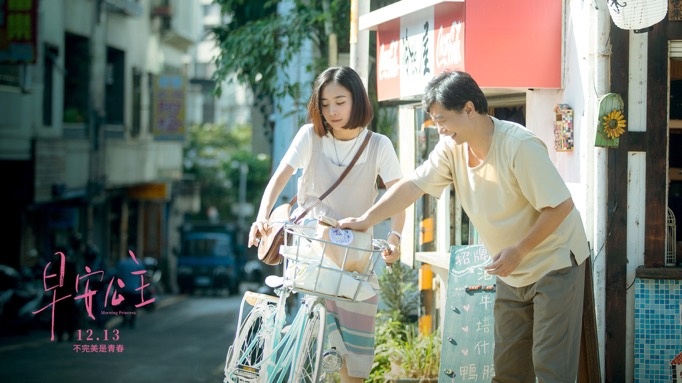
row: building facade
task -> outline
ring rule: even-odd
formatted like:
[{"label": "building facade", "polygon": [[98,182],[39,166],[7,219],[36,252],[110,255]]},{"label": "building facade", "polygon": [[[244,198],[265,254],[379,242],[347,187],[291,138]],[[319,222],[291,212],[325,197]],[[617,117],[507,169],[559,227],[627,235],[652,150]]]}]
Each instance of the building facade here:
[{"label": "building facade", "polygon": [[[405,172],[410,172],[424,160],[440,137],[419,103],[424,86],[435,74],[445,70],[465,70],[473,75],[490,100],[490,115],[522,123],[546,142],[550,156],[568,186],[584,222],[590,244],[593,303],[587,307],[584,341],[581,381],[625,382],[670,382],[670,361],[682,350],[680,304],[682,289],[676,235],[675,212],[679,218],[680,173],[679,105],[679,73],[680,5],[678,1],[630,1],[626,2],[561,0],[418,1],[404,0],[360,16],[360,29],[376,32],[378,93],[380,101],[399,106],[399,156]],[[433,284],[438,294],[434,309],[434,328],[442,328],[443,322],[454,319],[446,305],[452,245],[472,245],[478,243],[475,228],[471,228],[453,190],[447,189],[439,199],[426,196],[410,208],[403,238],[403,262],[417,266],[428,264],[436,276]],[[616,26],[614,19],[634,8],[652,10],[663,3],[663,12],[651,28]],[[604,118],[620,110],[628,124],[623,135],[616,139],[604,139]]]},{"label": "building facade", "polygon": [[[253,97],[248,87],[233,81],[226,81],[221,84],[221,95],[217,97],[215,93],[216,83],[214,77],[216,70],[215,58],[220,54],[220,48],[216,43],[212,28],[219,26],[232,16],[222,14],[221,5],[210,0],[198,0],[201,5],[201,40],[191,48],[189,60],[189,89],[188,122],[191,125],[204,123],[224,125],[228,128],[238,125],[251,125],[254,113],[251,108],[253,104]],[[257,136],[259,132],[255,131],[253,136]],[[260,124],[253,129],[261,128]]]},{"label": "building facade", "polygon": [[139,257],[151,256],[166,266],[170,256],[169,242],[182,216],[172,203],[184,193],[196,194],[195,190],[181,187],[183,142],[185,137],[187,92],[187,54],[200,37],[200,6],[198,2],[177,0],[138,1],[134,0],[61,0],[57,1],[24,0],[1,2],[0,7],[8,42],[0,53],[0,169],[10,176],[10,187],[4,188],[0,200],[11,228],[1,233],[6,250],[1,257],[0,263],[22,266],[34,248],[44,261],[58,249],[65,249],[79,262],[83,244],[90,243],[98,247],[101,255],[111,265],[132,250]]}]

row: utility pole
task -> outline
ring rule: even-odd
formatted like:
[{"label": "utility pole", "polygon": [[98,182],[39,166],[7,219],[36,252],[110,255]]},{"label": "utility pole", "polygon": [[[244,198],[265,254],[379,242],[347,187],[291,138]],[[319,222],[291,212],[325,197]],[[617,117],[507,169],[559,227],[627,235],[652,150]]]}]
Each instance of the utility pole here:
[{"label": "utility pole", "polygon": [[[338,52],[337,35],[333,27],[331,17],[326,17],[324,25],[325,29],[325,33],[328,37],[328,66],[333,67],[338,65]],[[326,15],[330,15],[330,0],[324,0],[322,3],[323,11]]]},{"label": "utility pole", "polygon": [[370,0],[351,0],[350,23],[350,67],[356,70],[361,78],[366,89],[368,89],[369,67],[369,31],[359,31],[359,16],[370,12]]},{"label": "utility pole", "polygon": [[89,160],[89,174],[87,196],[87,217],[86,240],[91,242],[95,226],[93,209],[95,204],[101,201],[104,191],[104,144],[102,128],[105,117],[105,82],[107,58],[107,13],[105,0],[96,0],[92,3],[93,9],[89,47],[89,90],[88,113],[88,135],[90,151]]},{"label": "utility pole", "polygon": [[240,162],[239,165],[240,174],[239,185],[238,201],[240,207],[239,210],[238,223],[240,232],[245,231],[247,228],[245,222],[246,215],[252,214],[252,211],[248,211],[246,203],[247,183],[247,177],[249,172],[249,168],[247,162]]}]

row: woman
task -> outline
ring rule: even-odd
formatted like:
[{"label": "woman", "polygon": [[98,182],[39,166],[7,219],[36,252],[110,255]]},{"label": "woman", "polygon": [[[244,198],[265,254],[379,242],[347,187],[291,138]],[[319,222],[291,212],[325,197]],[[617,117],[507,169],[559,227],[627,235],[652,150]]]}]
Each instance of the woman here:
[{"label": "woman", "polygon": [[[312,123],[304,125],[299,131],[265,189],[256,220],[252,225],[249,236],[249,246],[257,245],[259,236],[265,232],[268,217],[279,195],[291,177],[298,169],[303,169],[298,184],[297,202],[300,210],[316,204],[319,198],[337,179],[355,155],[367,133],[367,127],[373,116],[373,110],[365,89],[357,73],[349,67],[331,67],[320,74],[314,84],[313,92],[308,105],[308,114]],[[375,133],[350,172],[338,187],[308,213],[305,218],[314,218],[324,215],[335,219],[362,214],[373,204],[377,196],[376,178],[380,176],[388,189],[401,178],[400,164],[391,142],[386,136]],[[344,355],[344,365],[341,370],[341,383],[361,382],[370,375],[374,354],[374,323],[377,311],[378,296],[365,301],[352,303],[327,301],[328,312],[334,317],[338,331],[330,334],[330,340],[338,339],[339,334],[343,341],[333,345]],[[383,255],[387,265],[399,259],[400,233],[403,227],[405,216],[404,211],[391,217],[391,231],[387,239],[391,247],[391,252]]]}]

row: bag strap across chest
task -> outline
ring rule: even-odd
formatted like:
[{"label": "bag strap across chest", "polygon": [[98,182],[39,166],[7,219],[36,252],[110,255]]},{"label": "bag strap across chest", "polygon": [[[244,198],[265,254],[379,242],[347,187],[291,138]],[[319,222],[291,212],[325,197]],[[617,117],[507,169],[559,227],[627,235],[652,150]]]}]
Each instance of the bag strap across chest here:
[{"label": "bag strap across chest", "polygon": [[[328,188],[318,199],[316,203],[312,205],[307,208],[300,214],[292,220],[295,223],[299,223],[299,221],[325,198],[340,184],[350,171],[359,158],[360,156],[367,146],[373,133],[373,132],[368,130],[366,136],[361,145],[349,164],[344,170],[335,183]],[[297,197],[296,195],[290,200],[289,204],[293,206],[296,203]]]}]

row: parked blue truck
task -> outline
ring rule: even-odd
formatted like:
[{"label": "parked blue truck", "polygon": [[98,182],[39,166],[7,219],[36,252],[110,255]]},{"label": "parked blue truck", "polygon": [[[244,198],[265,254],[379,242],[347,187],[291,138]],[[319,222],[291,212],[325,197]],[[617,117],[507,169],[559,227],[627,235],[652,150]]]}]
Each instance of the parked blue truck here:
[{"label": "parked blue truck", "polygon": [[177,282],[181,293],[192,293],[198,289],[217,291],[227,289],[231,295],[238,293],[241,273],[244,264],[243,257],[236,243],[236,231],[234,227],[228,224],[208,223],[187,223],[181,227],[181,248],[176,252],[177,262]]}]

